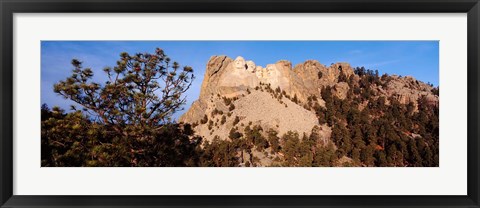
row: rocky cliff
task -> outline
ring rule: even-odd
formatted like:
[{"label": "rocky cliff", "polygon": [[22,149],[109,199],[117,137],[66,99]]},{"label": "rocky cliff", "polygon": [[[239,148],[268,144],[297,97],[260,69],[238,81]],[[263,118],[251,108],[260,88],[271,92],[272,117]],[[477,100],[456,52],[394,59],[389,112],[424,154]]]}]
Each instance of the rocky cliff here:
[{"label": "rocky cliff", "polygon": [[[349,99],[350,83],[359,83],[362,79],[348,63],[337,63],[326,66],[314,60],[309,60],[292,67],[291,62],[284,60],[265,66],[258,66],[252,61],[247,61],[242,57],[238,57],[234,60],[226,56],[212,56],[208,62],[202,84],[199,99],[195,101],[187,112],[180,117],[179,121],[194,124],[195,132],[209,141],[216,136],[220,138],[227,138],[231,129],[249,125],[259,125],[267,129],[275,129],[280,135],[289,131],[296,131],[300,134],[309,134],[314,126],[319,126],[318,120],[313,110],[303,107],[308,102],[314,102],[324,107],[324,101],[320,95],[322,88],[328,87],[334,95],[341,99]],[[408,76],[384,76],[381,83],[371,85],[373,96],[380,97],[393,98],[404,104],[412,103],[416,106],[417,100],[424,95],[430,104],[438,106],[438,96],[433,93],[433,87]],[[328,126],[324,126],[325,131],[329,131]]]}]

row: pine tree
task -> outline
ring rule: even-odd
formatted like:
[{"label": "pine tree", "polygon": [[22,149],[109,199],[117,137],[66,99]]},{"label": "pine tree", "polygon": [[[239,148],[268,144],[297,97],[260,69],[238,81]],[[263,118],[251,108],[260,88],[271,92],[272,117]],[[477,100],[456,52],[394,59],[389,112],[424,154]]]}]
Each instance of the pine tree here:
[{"label": "pine tree", "polygon": [[162,50],[157,48],[153,54],[147,53],[140,53],[133,55],[124,52],[120,54],[120,58],[114,67],[106,67],[103,71],[108,79],[105,83],[101,84],[94,81],[94,73],[92,69],[83,67],[81,61],[72,59],[73,68],[72,75],[54,85],[53,90],[58,94],[74,102],[83,109],[72,108],[72,112],[66,113],[58,108],[53,108],[50,113],[46,107],[42,108],[43,115],[51,117],[42,121],[42,166],[198,166],[199,153],[197,148],[201,141],[198,137],[192,136],[193,132],[189,124],[178,124],[172,121],[172,115],[179,110],[186,101],[184,93],[189,88],[194,77],[192,68],[187,66],[181,67],[179,63],[173,62]]}]

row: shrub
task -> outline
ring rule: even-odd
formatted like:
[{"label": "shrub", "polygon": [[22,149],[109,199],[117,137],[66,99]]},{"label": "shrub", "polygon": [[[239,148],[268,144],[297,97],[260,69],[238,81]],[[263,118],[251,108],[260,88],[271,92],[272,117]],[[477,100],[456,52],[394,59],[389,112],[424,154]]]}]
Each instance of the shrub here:
[{"label": "shrub", "polygon": [[237,125],[239,123],[240,119],[238,116],[236,116],[233,123],[233,126]]}]

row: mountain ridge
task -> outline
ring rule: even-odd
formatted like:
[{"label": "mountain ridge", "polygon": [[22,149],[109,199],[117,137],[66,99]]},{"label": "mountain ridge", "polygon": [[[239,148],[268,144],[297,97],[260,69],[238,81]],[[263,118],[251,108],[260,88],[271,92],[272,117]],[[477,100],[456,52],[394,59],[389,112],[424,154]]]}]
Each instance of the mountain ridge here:
[{"label": "mountain ridge", "polygon": [[[311,144],[314,151],[319,144],[323,148],[331,144],[337,155],[335,166],[356,162],[359,166],[359,153],[355,153],[354,149],[382,151],[386,148],[385,139],[375,139],[383,142],[371,142],[367,132],[362,133],[363,141],[353,149],[345,144],[353,141],[342,141],[343,137],[355,140],[349,135],[356,135],[355,130],[346,128],[352,128],[352,117],[363,117],[362,125],[373,124],[375,119],[384,116],[384,112],[408,112],[412,118],[417,116],[420,107],[425,109],[424,104],[439,108],[439,89],[417,80],[411,76],[384,75],[380,76],[377,71],[367,70],[362,67],[352,68],[350,64],[342,62],[326,66],[315,60],[308,60],[294,66],[288,60],[281,60],[263,67],[239,56],[234,60],[226,56],[212,56],[208,62],[198,100],[194,101],[188,111],[179,118],[179,122],[192,124],[195,133],[208,142],[223,140],[235,142],[236,139],[251,138],[253,146],[246,149],[241,146],[240,165],[245,167],[246,161],[257,166],[272,166],[285,164],[284,152],[274,148],[276,141],[281,141],[279,146],[284,147],[289,143],[282,137],[307,139],[313,136],[317,139]],[[425,131],[412,124],[412,130],[405,130],[400,127],[393,127],[397,133],[411,139]],[[267,142],[264,138],[277,138]],[[391,109],[392,107],[399,108],[402,110]],[[284,161],[284,163],[278,163],[274,161]]]},{"label": "mountain ridge", "polygon": [[[234,60],[227,56],[223,55],[219,56],[212,56],[208,62],[201,87],[199,99],[193,102],[191,107],[179,119],[180,122],[194,122],[204,117],[193,111],[202,111],[199,109],[205,109],[205,101],[208,100],[208,95],[214,95],[218,94],[223,97],[231,98],[240,95],[245,94],[247,89],[253,89],[262,83],[269,85],[274,89],[278,87],[288,95],[292,97],[296,95],[298,100],[303,103],[307,101],[309,96],[320,94],[322,87],[330,86],[338,97],[345,99],[349,88],[346,82],[339,81],[340,74],[344,73],[347,79],[353,78],[353,82],[359,82],[359,76],[355,74],[354,70],[348,63],[344,62],[335,63],[328,67],[315,60],[307,60],[292,67],[291,62],[284,60],[280,60],[273,64],[268,64],[265,68],[261,66],[256,66],[253,61],[245,61],[243,57],[239,56]],[[407,104],[410,102],[416,103],[418,98],[423,95],[427,96],[429,102],[438,104],[438,95],[434,95],[431,92],[434,87],[417,80],[411,76],[386,75],[394,81],[385,89],[381,87],[373,90],[387,97],[395,96],[403,104]],[[317,101],[323,106],[324,102],[320,96]],[[406,85],[411,85],[407,88],[402,88]],[[415,84],[420,85],[416,87],[411,86]],[[248,66],[249,62],[254,64]]]}]

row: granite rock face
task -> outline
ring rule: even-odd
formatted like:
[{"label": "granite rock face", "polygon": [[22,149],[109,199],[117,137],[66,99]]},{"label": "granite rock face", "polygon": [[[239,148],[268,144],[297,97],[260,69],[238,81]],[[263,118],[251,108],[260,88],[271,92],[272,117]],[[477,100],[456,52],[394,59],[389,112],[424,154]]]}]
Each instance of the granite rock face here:
[{"label": "granite rock face", "polygon": [[[256,65],[254,61],[245,59],[239,56],[234,59],[226,56],[212,56],[207,63],[199,99],[194,102],[185,114],[180,117],[179,122],[193,123],[197,124],[195,129],[198,134],[208,139],[217,136],[227,139],[229,130],[234,126],[234,117],[239,117],[241,123],[251,123],[260,125],[266,128],[271,128],[283,133],[290,130],[296,130],[300,133],[309,133],[314,126],[319,125],[314,112],[307,110],[302,107],[310,97],[315,96],[322,107],[324,103],[320,95],[321,89],[327,86],[331,87],[332,93],[341,99],[348,99],[348,92],[350,88],[344,79],[356,82],[360,81],[360,77],[354,73],[354,69],[347,63],[336,63],[326,66],[314,60],[308,60],[293,67],[291,61],[281,60],[263,67]],[[425,96],[430,104],[438,105],[439,100],[438,96],[432,93],[433,87],[408,76],[403,77],[392,75],[388,83],[383,86],[370,86],[377,96],[393,97],[403,104],[413,103],[416,105],[418,98]],[[266,86],[280,91],[291,98],[296,97],[298,103],[284,97],[278,99],[266,92],[257,90]],[[201,124],[201,120],[206,116],[219,127],[215,128],[207,128],[208,123]],[[214,112],[222,111],[225,115],[228,111],[230,115],[222,122],[222,117],[213,115]],[[224,103],[225,99],[233,99],[234,109]],[[346,76],[342,80],[338,80],[342,73]]]}]

